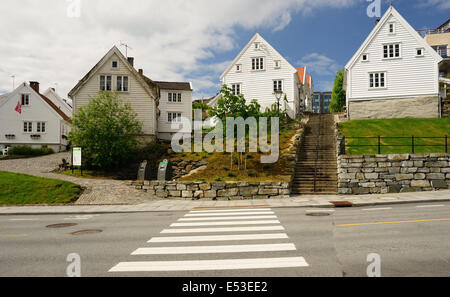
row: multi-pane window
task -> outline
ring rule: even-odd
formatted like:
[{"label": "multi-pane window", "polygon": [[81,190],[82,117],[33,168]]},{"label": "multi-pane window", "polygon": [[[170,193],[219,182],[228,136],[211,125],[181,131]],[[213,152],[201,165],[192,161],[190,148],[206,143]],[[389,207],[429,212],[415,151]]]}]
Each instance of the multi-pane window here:
[{"label": "multi-pane window", "polygon": [[275,62],[274,60],[275,68],[279,69],[277,68],[281,68],[281,61],[277,60]]},{"label": "multi-pane window", "polygon": [[101,75],[100,78],[100,90],[103,91],[111,91],[112,89],[112,76],[107,76]]},{"label": "multi-pane window", "polygon": [[232,93],[233,95],[237,95],[241,94],[241,85],[239,84],[232,84],[231,87]]},{"label": "multi-pane window", "polygon": [[41,132],[44,133],[46,132],[46,123],[44,122],[37,122],[37,132]]},{"label": "multi-pane window", "polygon": [[21,105],[24,106],[28,106],[30,103],[29,94],[22,94],[21,97]]},{"label": "multi-pane window", "polygon": [[283,81],[281,80],[274,80],[273,82],[274,92],[282,92],[283,90]]},{"label": "multi-pane window", "polygon": [[264,58],[262,57],[258,58],[252,58],[252,70],[264,70]]},{"label": "multi-pane window", "polygon": [[391,34],[395,34],[395,24],[393,23],[389,23],[389,33]]},{"label": "multi-pane window", "polygon": [[120,92],[128,92],[128,76],[117,76],[117,91]]},{"label": "multi-pane window", "polygon": [[177,102],[181,103],[182,101],[182,94],[180,93],[168,93],[168,102],[175,102],[173,103]]},{"label": "multi-pane window", "polygon": [[113,61],[112,64],[112,68],[117,69],[118,67],[118,62],[117,61]]},{"label": "multi-pane window", "polygon": [[369,84],[370,88],[385,88],[386,86],[386,73],[384,72],[380,72],[378,73],[370,73],[369,75],[369,79],[370,83]]},{"label": "multi-pane window", "polygon": [[180,123],[181,121],[181,113],[173,112],[169,112],[168,115],[168,122],[173,123]]},{"label": "multi-pane window", "polygon": [[237,72],[241,72],[242,71],[242,67],[239,63],[237,66],[236,64],[236,70]]},{"label": "multi-pane window", "polygon": [[394,44],[387,44],[383,46],[383,57],[386,58],[398,58],[401,56],[400,49],[400,43],[396,43]]},{"label": "multi-pane window", "polygon": [[24,132],[29,133],[31,133],[32,132],[32,128],[33,126],[32,122],[24,122]]}]

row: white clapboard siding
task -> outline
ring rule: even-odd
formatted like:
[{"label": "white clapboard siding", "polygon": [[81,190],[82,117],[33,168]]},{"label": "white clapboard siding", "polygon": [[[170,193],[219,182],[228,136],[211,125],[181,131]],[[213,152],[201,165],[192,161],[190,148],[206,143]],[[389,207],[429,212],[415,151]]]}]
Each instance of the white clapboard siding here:
[{"label": "white clapboard siding", "polygon": [[[418,96],[434,96],[438,94],[438,69],[436,55],[432,48],[422,42],[418,35],[392,6],[383,18],[378,27],[376,33],[366,47],[360,49],[358,55],[354,56],[347,66],[348,75],[347,80],[347,96],[350,101],[371,99],[370,100],[393,98],[404,98]],[[386,72],[386,88],[377,90],[369,90],[369,72]],[[401,43],[401,58],[393,59],[384,59],[383,54],[383,45],[389,43]],[[423,48],[424,52],[424,56],[419,58],[416,54],[417,48]],[[395,23],[395,34],[389,34],[389,24]],[[368,54],[369,62],[362,61],[362,54]]]},{"label": "white clapboard siding", "polygon": [[[181,113],[183,118],[189,119],[189,122],[192,122],[192,91],[182,90],[168,90],[160,89],[160,95],[159,108],[161,112],[158,122],[158,133],[168,133],[181,132],[190,133],[193,129],[189,127],[184,127],[181,125],[174,125],[181,128],[172,128],[172,124],[168,120],[168,112],[174,112]],[[168,102],[168,93],[182,93],[182,102]]]},{"label": "white clapboard siding", "polygon": [[[267,107],[270,107],[277,102],[273,89],[273,80],[283,80],[283,91],[287,96],[289,102],[287,106],[290,116],[294,116],[296,112],[295,107],[295,103],[298,98],[298,90],[295,78],[296,74],[296,69],[291,65],[278,53],[257,33],[252,40],[247,49],[233,64],[222,76],[222,83],[227,85],[231,88],[231,84],[241,84],[241,92],[248,102],[257,99],[263,110]],[[252,58],[264,57],[265,61],[265,69],[262,71],[256,71],[252,70]],[[279,60],[281,64],[281,68],[275,68],[275,61]],[[254,43],[259,43],[261,48],[260,50],[255,49]],[[241,65],[241,71],[236,71],[236,65]],[[283,97],[281,100],[281,108],[284,109]]]},{"label": "white clapboard siding", "polygon": [[[107,62],[102,65],[98,70],[80,89],[73,97],[74,111],[75,114],[79,107],[86,106],[89,102],[90,98],[94,97],[100,92],[100,75],[113,75],[113,91],[116,87],[116,76],[128,76],[129,82],[129,91],[124,93],[120,93],[120,98],[126,102],[130,103],[133,109],[137,113],[137,117],[143,124],[143,131],[145,135],[156,135],[155,118],[156,113],[155,108],[155,103],[138,80],[119,57],[114,53]],[[118,69],[112,69],[112,61],[118,61]]]}]

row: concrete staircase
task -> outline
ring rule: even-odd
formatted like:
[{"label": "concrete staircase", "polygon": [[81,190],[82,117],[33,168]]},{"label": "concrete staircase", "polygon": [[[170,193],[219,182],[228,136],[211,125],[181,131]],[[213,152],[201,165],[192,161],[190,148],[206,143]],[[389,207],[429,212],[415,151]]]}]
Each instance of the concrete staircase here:
[{"label": "concrete staircase", "polygon": [[[293,195],[315,195],[333,195],[338,194],[337,177],[337,165],[335,143],[335,136],[333,115],[312,115],[307,125],[305,133],[305,138],[300,149],[295,174],[292,191]],[[320,132],[319,129],[319,122],[320,124]]]}]

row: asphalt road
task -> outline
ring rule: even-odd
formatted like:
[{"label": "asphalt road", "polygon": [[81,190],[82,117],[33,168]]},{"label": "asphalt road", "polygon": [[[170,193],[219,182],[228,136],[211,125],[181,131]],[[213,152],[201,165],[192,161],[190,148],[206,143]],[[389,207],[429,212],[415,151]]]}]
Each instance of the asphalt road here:
[{"label": "asphalt road", "polygon": [[[241,211],[231,210],[184,212],[163,212],[131,214],[108,214],[91,216],[59,215],[47,216],[0,216],[0,276],[66,276],[67,256],[74,252],[81,256],[81,276],[119,276],[244,277],[257,277],[350,276],[367,276],[368,254],[377,253],[381,260],[381,276],[450,276],[450,203],[433,203],[429,204],[410,204],[385,207],[337,209],[333,212],[321,210],[329,216],[307,216],[308,210],[300,208],[286,208],[260,209]],[[73,222],[78,225],[64,228],[46,228],[47,225]],[[78,235],[70,234],[82,230],[101,230],[101,233]]]}]

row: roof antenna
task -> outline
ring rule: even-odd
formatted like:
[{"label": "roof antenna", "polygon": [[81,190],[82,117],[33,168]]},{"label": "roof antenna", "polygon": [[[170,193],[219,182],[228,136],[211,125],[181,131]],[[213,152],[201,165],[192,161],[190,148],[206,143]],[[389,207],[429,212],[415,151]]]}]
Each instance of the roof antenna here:
[{"label": "roof antenna", "polygon": [[128,44],[124,43],[121,42],[120,46],[122,46],[126,48],[126,56],[128,59],[128,49],[131,49],[132,51],[132,49]]}]

